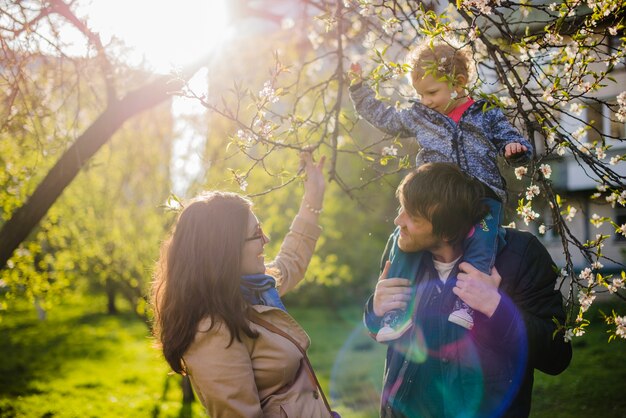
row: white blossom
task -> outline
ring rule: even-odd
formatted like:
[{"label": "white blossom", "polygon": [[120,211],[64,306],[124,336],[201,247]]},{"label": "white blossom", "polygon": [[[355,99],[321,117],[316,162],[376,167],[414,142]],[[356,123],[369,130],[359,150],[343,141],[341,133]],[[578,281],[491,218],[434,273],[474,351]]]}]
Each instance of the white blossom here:
[{"label": "white blossom", "polygon": [[620,289],[624,288],[624,280],[621,278],[614,278],[611,283],[607,286],[607,288],[611,294],[615,293]]},{"label": "white blossom", "polygon": [[594,284],[595,280],[594,281],[594,276],[591,269],[590,268],[586,268],[579,273],[579,278],[582,280],[586,280],[588,286],[592,286]]},{"label": "white blossom", "polygon": [[563,156],[565,153],[566,149],[566,145],[565,143],[561,143],[557,146],[556,151],[556,152],[559,156]]},{"label": "white blossom", "polygon": [[581,93],[585,93],[592,89],[592,86],[590,82],[586,81],[576,85],[577,90],[581,92]]},{"label": "white blossom", "polygon": [[520,167],[515,168],[514,172],[516,177],[518,180],[522,180],[522,177],[527,174],[528,169],[524,166],[520,166]]},{"label": "white blossom", "polygon": [[[572,136],[575,140],[580,141],[586,136],[586,130],[584,126],[582,126],[575,130],[572,134]],[[590,144],[586,144],[589,149],[593,146]],[[589,154],[588,150],[586,153]]]},{"label": "white blossom", "polygon": [[571,342],[572,339],[574,335],[574,333],[573,329],[567,329],[564,334],[564,341],[567,342]]},{"label": "white blossom", "polygon": [[538,186],[536,185],[532,185],[528,187],[526,191],[526,198],[527,200],[531,200],[535,197],[533,196],[537,196],[540,194],[540,190]]},{"label": "white blossom", "polygon": [[259,96],[266,99],[269,103],[275,103],[279,100],[273,87],[271,81],[266,81],[263,86],[263,89],[259,92]]},{"label": "white blossom", "polygon": [[489,15],[492,11],[492,5],[500,6],[500,0],[463,0],[462,4],[464,8],[468,9],[472,7],[476,8],[481,14]]},{"label": "white blossom", "polygon": [[619,228],[617,228],[616,232],[621,234],[625,236],[626,236],[626,224],[622,224]]},{"label": "white blossom", "polygon": [[596,297],[595,295],[595,291],[591,290],[593,291],[588,292],[584,291],[580,291],[578,296],[579,304],[580,302],[582,312],[586,312],[592,304]]},{"label": "white blossom", "polygon": [[523,220],[526,225],[529,225],[530,222],[540,217],[540,215],[532,210],[532,208],[528,205],[526,206],[525,206],[520,209],[518,207],[517,213],[521,216]]},{"label": "white blossom", "polygon": [[599,270],[603,268],[604,266],[601,262],[597,261],[596,260],[593,264],[592,262],[592,268],[596,270]]},{"label": "white blossom", "polygon": [[308,38],[314,50],[318,49],[321,45],[323,43],[324,39],[317,31],[313,30],[310,30],[308,34]]},{"label": "white blossom", "polygon": [[568,222],[571,222],[575,216],[577,212],[577,209],[574,207],[570,206],[567,214],[565,218]]},{"label": "white blossom", "polygon": [[553,96],[553,88],[548,88],[550,89],[546,89],[542,95],[542,99],[548,103],[548,104],[552,104],[556,101],[555,100]]},{"label": "white blossom", "polygon": [[621,122],[626,122],[626,91],[624,91],[617,96],[617,102],[619,106],[619,108],[616,114],[617,119]]},{"label": "white blossom", "polygon": [[600,228],[603,224],[604,222],[600,216],[598,214],[594,213],[591,218],[590,221],[596,228]]},{"label": "white blossom", "polygon": [[626,316],[617,316],[615,317],[616,331],[616,335],[624,339],[626,339]]},{"label": "white blossom", "polygon": [[577,116],[581,114],[584,108],[585,107],[578,103],[572,103],[570,106],[569,110],[572,114],[577,115]]},{"label": "white blossom", "polygon": [[392,146],[384,147],[382,150],[382,155],[385,156],[397,156],[398,154],[398,150],[395,146],[391,145]]},{"label": "white blossom", "polygon": [[551,166],[547,164],[541,164],[539,168],[540,171],[545,178],[548,179],[551,177],[552,171]]},{"label": "white blossom", "polygon": [[611,158],[609,162],[610,165],[615,165],[621,160],[621,156],[620,155],[616,155]]},{"label": "white blossom", "polygon": [[400,21],[395,18],[390,19],[386,20],[383,23],[382,28],[388,35],[392,35],[397,32],[401,31],[402,27]]},{"label": "white blossom", "polygon": [[538,230],[539,234],[544,235],[546,232],[546,226],[543,224],[539,226]]},{"label": "white blossom", "polygon": [[519,57],[520,61],[524,62],[529,60],[530,58],[526,48],[522,47],[520,47],[520,55]]},{"label": "white blossom", "polygon": [[616,203],[618,196],[617,194],[612,193],[605,198],[608,203],[610,203],[612,208],[615,208]]},{"label": "white blossom", "polygon": [[367,49],[374,49],[376,46],[376,44],[379,39],[377,35],[372,31],[369,31],[364,38],[362,45]]},{"label": "white blossom", "polygon": [[544,37],[544,39],[546,43],[554,45],[562,43],[563,39],[563,38],[560,34],[550,33],[546,33]]},{"label": "white blossom", "polygon": [[515,105],[515,101],[509,96],[504,96],[500,98],[501,103],[506,107],[512,107]]},{"label": "white blossom", "polygon": [[261,136],[268,139],[272,137],[273,130],[273,126],[271,122],[267,120],[262,119],[258,119],[254,122],[253,126],[257,129]]},{"label": "white blossom", "polygon": [[361,4],[361,9],[359,10],[359,14],[360,14],[364,17],[368,17],[374,15],[375,13],[375,9],[374,5],[367,3],[363,4]]},{"label": "white blossom", "polygon": [[609,32],[612,36],[616,36],[618,32],[618,28],[615,26],[611,26],[613,27],[609,27]]}]

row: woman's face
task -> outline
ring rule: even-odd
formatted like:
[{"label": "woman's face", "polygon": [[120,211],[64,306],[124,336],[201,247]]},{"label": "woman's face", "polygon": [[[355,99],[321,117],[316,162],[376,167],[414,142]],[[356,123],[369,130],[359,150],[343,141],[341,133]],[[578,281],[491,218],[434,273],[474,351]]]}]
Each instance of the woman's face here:
[{"label": "woman's face", "polygon": [[269,242],[269,238],[262,231],[261,226],[256,216],[251,211],[248,218],[247,234],[242,253],[241,267],[242,275],[261,274],[265,272],[264,256],[263,252],[265,244]]}]

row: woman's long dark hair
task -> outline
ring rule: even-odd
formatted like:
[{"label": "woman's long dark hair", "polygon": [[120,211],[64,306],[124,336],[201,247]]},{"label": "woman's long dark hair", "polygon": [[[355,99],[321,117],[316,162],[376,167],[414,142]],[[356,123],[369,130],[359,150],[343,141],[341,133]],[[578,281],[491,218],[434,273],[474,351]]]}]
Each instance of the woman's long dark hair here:
[{"label": "woman's long dark hair", "polygon": [[251,330],[245,314],[247,306],[240,291],[241,259],[247,231],[251,202],[238,194],[225,192],[210,192],[198,196],[181,212],[170,238],[163,243],[154,278],[152,295],[155,314],[154,331],[168,363],[175,372],[185,374],[182,357],[193,341],[200,321],[206,317],[211,319],[211,329],[219,321],[227,327],[231,335],[231,345],[235,337],[241,341],[240,331],[250,337],[256,337],[256,333]]}]

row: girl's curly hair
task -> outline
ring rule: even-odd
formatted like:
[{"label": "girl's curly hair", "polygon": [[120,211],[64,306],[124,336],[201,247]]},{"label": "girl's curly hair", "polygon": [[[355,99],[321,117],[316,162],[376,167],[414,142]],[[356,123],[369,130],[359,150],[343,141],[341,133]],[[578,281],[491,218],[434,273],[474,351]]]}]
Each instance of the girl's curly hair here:
[{"label": "girl's curly hair", "polygon": [[450,83],[455,84],[457,76],[461,75],[465,76],[468,81],[471,79],[472,65],[471,67],[472,57],[467,49],[459,46],[455,46],[453,42],[438,40],[433,41],[431,38],[423,38],[409,54],[407,58],[407,62],[411,68],[411,81],[413,85],[427,75],[431,75],[436,79],[444,78]]}]

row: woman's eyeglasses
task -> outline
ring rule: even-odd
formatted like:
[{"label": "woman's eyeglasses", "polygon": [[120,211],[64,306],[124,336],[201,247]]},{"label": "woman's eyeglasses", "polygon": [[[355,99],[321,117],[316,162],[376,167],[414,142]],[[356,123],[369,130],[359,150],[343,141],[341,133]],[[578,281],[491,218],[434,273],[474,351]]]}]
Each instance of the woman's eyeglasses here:
[{"label": "woman's eyeglasses", "polygon": [[258,224],[257,224],[255,233],[252,236],[245,239],[245,243],[246,242],[260,239],[264,241],[266,236],[263,231],[260,223]]}]

